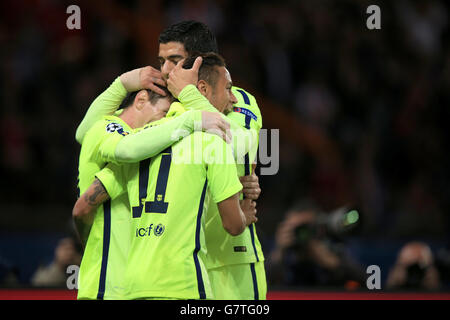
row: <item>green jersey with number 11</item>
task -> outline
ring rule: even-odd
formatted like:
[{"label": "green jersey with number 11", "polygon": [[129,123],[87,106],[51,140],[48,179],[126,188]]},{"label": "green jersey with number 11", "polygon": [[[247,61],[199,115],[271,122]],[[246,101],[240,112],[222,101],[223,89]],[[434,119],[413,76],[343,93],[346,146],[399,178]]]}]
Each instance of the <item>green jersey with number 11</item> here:
[{"label": "green jersey with number 11", "polygon": [[217,136],[201,132],[195,132],[167,149],[158,156],[144,160],[135,165],[118,166],[111,164],[97,174],[112,200],[127,191],[130,203],[132,219],[130,232],[132,237],[125,277],[127,299],[152,298],[208,299],[213,298],[205,264],[206,254],[205,233],[205,214],[210,201],[216,203],[222,201],[239,192],[243,188],[237,176],[236,166],[230,146]]}]

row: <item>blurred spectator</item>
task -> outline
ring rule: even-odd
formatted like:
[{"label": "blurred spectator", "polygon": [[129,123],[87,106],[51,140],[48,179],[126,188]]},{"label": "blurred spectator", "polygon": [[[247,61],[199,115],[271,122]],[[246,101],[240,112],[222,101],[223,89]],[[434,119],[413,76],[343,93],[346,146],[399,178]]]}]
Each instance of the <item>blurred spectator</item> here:
[{"label": "blurred spectator", "polygon": [[429,246],[422,242],[410,242],[403,246],[398,255],[397,260],[393,268],[390,270],[386,284],[388,289],[417,290],[417,289],[436,290],[440,288],[440,278],[439,273],[434,263],[434,256]]},{"label": "blurred spectator", "polygon": [[69,265],[80,265],[81,261],[81,251],[77,242],[71,237],[67,237],[60,240],[55,250],[54,260],[49,265],[40,267],[33,276],[31,280],[31,285],[38,287],[66,287],[66,281],[68,276],[66,272]]},{"label": "blurred spectator", "polygon": [[[335,286],[352,289],[360,286],[365,280],[365,275],[362,266],[352,258],[346,250],[345,245],[332,238],[331,233],[338,234],[341,230],[331,230],[338,225],[332,220],[319,222],[319,214],[317,208],[308,205],[291,209],[285,216],[285,220],[280,223],[275,234],[275,247],[270,254],[267,261],[268,282],[272,285],[309,286]],[[328,216],[327,220],[334,217]]]}]

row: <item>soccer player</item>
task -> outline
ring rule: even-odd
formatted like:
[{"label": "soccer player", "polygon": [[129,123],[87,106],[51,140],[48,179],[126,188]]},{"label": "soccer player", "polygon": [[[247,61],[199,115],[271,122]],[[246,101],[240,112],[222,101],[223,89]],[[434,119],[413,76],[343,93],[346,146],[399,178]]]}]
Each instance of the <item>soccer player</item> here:
[{"label": "soccer player", "polygon": [[[265,299],[267,290],[266,277],[264,267],[264,257],[254,224],[250,225],[242,234],[236,237],[232,237],[223,230],[217,217],[217,208],[213,203],[207,213],[206,232],[206,242],[208,249],[208,254],[206,263],[214,292],[215,299],[237,299],[241,300],[254,299]],[[196,51],[201,52],[218,52],[216,39],[207,26],[202,23],[194,21],[184,21],[168,27],[160,35],[159,57],[162,77],[167,81],[169,90],[174,94],[187,110],[201,108],[205,110],[213,109],[208,102],[193,84],[182,87],[186,84],[180,77],[187,72],[178,68],[178,75],[174,71],[179,61]],[[231,120],[231,131],[237,125],[245,129],[253,138],[249,140],[258,142],[259,132],[262,126],[261,114],[255,98],[243,89],[236,87],[232,87],[232,91],[237,100],[232,111],[227,114],[227,118]],[[237,167],[239,176],[249,176],[252,169],[251,163],[255,162],[258,144],[251,143],[249,152],[245,154],[244,161],[238,161]],[[248,195],[256,199],[259,195],[260,190],[256,186],[257,193]],[[177,79],[183,84],[177,86]],[[246,133],[239,132],[241,137]],[[236,146],[235,149],[244,150]],[[236,158],[241,159],[240,154]]]},{"label": "soccer player", "polygon": [[[266,294],[266,284],[264,266],[264,258],[254,225],[251,225],[235,242],[225,236],[222,244],[213,246],[210,251],[217,253],[210,255],[212,263],[208,263],[213,272],[228,280],[225,287],[222,283],[214,287],[221,289],[216,296],[225,299],[264,299]],[[233,150],[236,159],[244,159],[243,164],[238,164],[238,170],[243,188],[243,194],[250,199],[257,199],[261,191],[258,184],[256,175],[251,174],[251,164],[256,156],[258,136],[262,123],[260,112],[254,97],[243,89],[232,87],[238,101],[236,107],[227,115],[233,132],[237,132],[239,128],[246,128],[233,138]],[[157,79],[169,80],[169,74],[178,62],[194,51],[205,52],[217,52],[217,44],[214,36],[206,25],[193,21],[185,21],[168,27],[161,35],[160,40],[159,58],[161,65],[161,73],[148,77],[148,81],[158,83]],[[199,93],[195,86],[189,85],[177,96],[187,109],[199,109],[217,112],[205,97]],[[94,119],[106,114],[112,114],[117,108],[114,103],[105,103],[105,107],[91,106],[82,123],[92,123]],[[77,131],[77,137],[81,137],[87,125],[80,125]],[[227,270],[240,269],[234,275],[226,274]],[[246,274],[245,281],[238,280],[237,274]],[[212,213],[207,216],[215,217]],[[215,226],[219,226],[216,220]],[[213,210],[217,213],[217,209]]]},{"label": "soccer player", "polygon": [[[133,237],[129,253],[125,282],[128,288],[126,297],[130,299],[161,298],[204,299],[213,297],[207,272],[204,263],[207,254],[205,244],[204,226],[205,214],[210,198],[218,206],[222,228],[232,235],[237,235],[243,232],[245,227],[256,220],[254,204],[250,200],[243,201],[243,211],[241,210],[238,196],[242,186],[237,176],[236,166],[230,146],[217,137],[206,133],[197,132],[175,144],[156,157],[125,166],[109,165],[96,175],[112,199],[127,192],[132,210]],[[231,108],[236,99],[231,91],[231,78],[221,57],[215,54],[203,55],[203,61],[198,74],[198,88],[220,112]],[[93,183],[83,196],[92,196],[101,202],[107,198],[102,195],[98,197]]]},{"label": "soccer player", "polygon": [[[109,88],[94,101],[92,110],[100,109],[109,103],[119,103],[120,98],[126,97],[122,104],[126,107],[119,116],[107,116],[95,123],[87,133],[77,136],[82,142],[79,163],[79,189],[83,193],[94,179],[94,175],[109,162],[119,163],[128,162],[137,162],[144,158],[158,153],[174,142],[172,134],[179,131],[186,135],[194,131],[195,121],[201,121],[202,125],[196,127],[213,128],[218,130],[225,125],[214,113],[202,112],[193,112],[184,114],[169,123],[142,130],[138,133],[133,133],[134,129],[142,126],[148,122],[162,118],[166,113],[173,98],[167,92],[162,96],[148,90],[138,90],[127,95],[127,90],[135,90],[147,75],[148,67],[126,73],[117,78]],[[75,207],[73,213],[76,226],[85,249],[80,269],[78,299],[121,299],[123,287],[121,281],[127,254],[129,239],[128,227],[129,221],[128,214],[130,210],[127,199],[123,197],[103,205],[95,215],[86,215]],[[87,197],[82,201],[90,201]]]}]

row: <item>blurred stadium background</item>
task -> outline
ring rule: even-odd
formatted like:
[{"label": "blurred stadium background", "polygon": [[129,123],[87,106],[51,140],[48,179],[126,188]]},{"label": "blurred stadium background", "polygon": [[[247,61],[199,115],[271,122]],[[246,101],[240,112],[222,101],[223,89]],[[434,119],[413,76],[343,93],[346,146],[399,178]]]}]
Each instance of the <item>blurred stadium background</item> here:
[{"label": "blurred stadium background", "polygon": [[[267,261],[269,292],[285,292],[284,299],[292,292],[366,291],[366,284],[350,277],[330,282],[330,270],[323,270],[310,259],[307,269],[294,257],[273,269],[270,257],[277,244],[277,230],[288,212],[307,210],[313,206],[327,213],[347,204],[357,208],[360,216],[357,227],[337,238],[330,234],[309,236],[348,256],[364,273],[368,265],[378,265],[381,270],[381,291],[385,291],[388,276],[395,264],[400,248],[412,241],[421,241],[431,249],[434,266],[439,274],[439,285],[430,291],[442,293],[449,292],[450,255],[449,238],[450,183],[449,156],[450,55],[449,4],[444,0],[384,1],[347,0],[337,1],[142,1],[1,1],[0,6],[0,103],[1,107],[0,128],[1,177],[0,210],[0,288],[65,287],[65,281],[57,283],[35,281],[36,272],[52,263],[56,257],[70,265],[77,259],[77,247],[64,239],[72,236],[71,210],[76,198],[77,161],[80,148],[74,138],[76,128],[92,100],[123,72],[146,65],[157,66],[158,34],[166,25],[186,19],[195,19],[206,23],[217,35],[220,51],[227,61],[234,83],[255,95],[262,112],[264,129],[280,129],[279,172],[274,176],[260,176],[262,192],[258,205],[258,232]],[[366,7],[375,3],[381,7],[381,30],[368,30]],[[76,3],[81,9],[81,30],[68,30],[66,7]],[[296,279],[296,272],[311,274],[310,281]],[[412,270],[414,275],[423,277],[423,270]]]}]

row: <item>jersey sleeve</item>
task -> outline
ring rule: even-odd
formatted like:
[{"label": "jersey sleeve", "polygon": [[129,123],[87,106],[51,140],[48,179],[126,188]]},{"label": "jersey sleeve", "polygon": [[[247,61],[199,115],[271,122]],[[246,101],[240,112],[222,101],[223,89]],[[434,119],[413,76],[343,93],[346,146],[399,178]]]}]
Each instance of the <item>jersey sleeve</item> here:
[{"label": "jersey sleeve", "polygon": [[245,164],[245,158],[248,157],[249,163],[253,163],[256,159],[257,151],[259,143],[259,134],[262,127],[262,118],[260,110],[255,97],[243,89],[233,86],[232,91],[238,101],[234,106],[233,111],[226,116],[239,128],[235,131],[243,130],[247,133],[239,136],[244,137],[238,139],[241,140],[234,144],[239,149],[234,153],[238,153],[237,162],[239,164]]},{"label": "jersey sleeve", "polygon": [[243,187],[238,178],[236,166],[232,152],[231,147],[220,138],[214,135],[205,134],[209,143],[206,144],[208,149],[206,152],[207,159],[207,176],[209,188],[214,202],[216,203],[220,202],[241,191]]},{"label": "jersey sleeve", "polygon": [[123,163],[131,163],[138,162],[142,160],[156,155],[174,143],[187,136],[193,132],[196,123],[201,122],[201,113],[198,111],[190,111],[184,113],[177,117],[156,126],[151,126],[128,135],[122,136],[120,134],[112,135],[106,139],[101,145],[99,149],[101,155],[106,161],[120,164]]},{"label": "jersey sleeve", "polygon": [[228,118],[232,119],[242,127],[249,129],[250,128],[254,129],[258,131],[262,128],[262,119],[261,112],[255,97],[251,94],[243,89],[233,86],[232,91],[238,101],[234,106],[233,111],[228,114]]},{"label": "jersey sleeve", "polygon": [[112,114],[119,107],[122,101],[126,96],[127,92],[120,80],[120,77],[117,77],[113,83],[101,94],[93,101],[76,131],[76,140],[81,144],[87,131],[91,128],[94,123],[101,119],[103,115]]},{"label": "jersey sleeve", "polygon": [[219,112],[207,99],[207,98],[202,95],[195,86],[191,84],[186,86],[179,94],[178,99],[182,104],[186,110],[201,110],[213,112]]},{"label": "jersey sleeve", "polygon": [[125,182],[124,175],[125,175],[123,166],[121,166],[114,164],[109,164],[95,175],[97,179],[99,179],[102,184],[106,190],[111,199],[114,199],[126,192],[126,188],[127,184],[123,182]]}]

